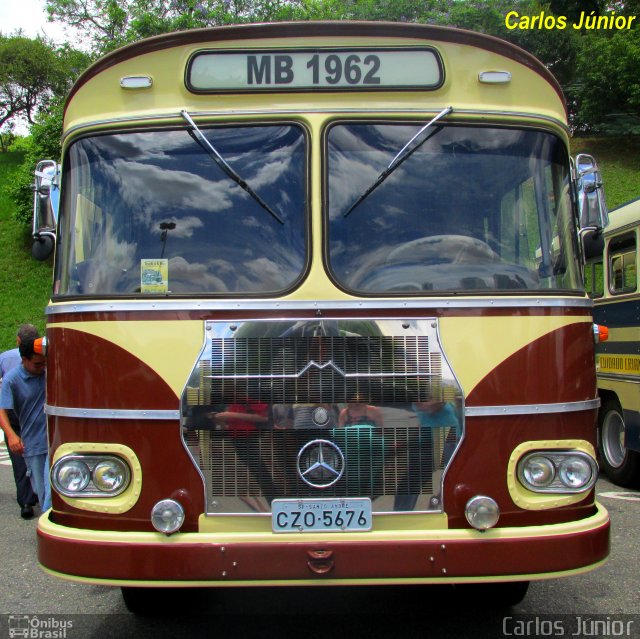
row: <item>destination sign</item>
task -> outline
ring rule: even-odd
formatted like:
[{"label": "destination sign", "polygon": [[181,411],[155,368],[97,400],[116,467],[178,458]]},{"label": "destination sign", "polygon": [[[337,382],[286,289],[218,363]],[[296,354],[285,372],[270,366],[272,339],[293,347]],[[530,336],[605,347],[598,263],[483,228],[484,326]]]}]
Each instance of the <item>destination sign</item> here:
[{"label": "destination sign", "polygon": [[443,75],[439,57],[432,48],[398,48],[394,49],[348,49],[298,50],[204,51],[196,53],[191,59],[187,74],[187,85],[194,92],[243,91],[327,90],[427,89],[433,89],[442,85]]},{"label": "destination sign", "polygon": [[631,375],[636,376],[640,375],[640,356],[636,355],[620,354],[599,354],[597,357],[597,370],[601,373],[611,373],[621,375]]}]

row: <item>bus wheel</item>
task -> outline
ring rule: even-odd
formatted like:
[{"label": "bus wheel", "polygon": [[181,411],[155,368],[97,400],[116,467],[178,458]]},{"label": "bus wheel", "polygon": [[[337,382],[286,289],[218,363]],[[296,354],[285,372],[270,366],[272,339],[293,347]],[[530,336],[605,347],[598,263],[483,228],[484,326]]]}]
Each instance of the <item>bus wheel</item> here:
[{"label": "bus wheel", "polygon": [[599,414],[598,443],[598,453],[601,468],[612,481],[621,486],[629,486],[634,485],[640,476],[640,455],[636,452],[628,449],[625,444],[625,426],[623,412],[617,400],[609,399],[604,401]]},{"label": "bus wheel", "polygon": [[478,584],[466,584],[462,586],[457,586],[463,595],[468,597],[469,601],[484,608],[494,610],[502,610],[516,605],[522,602],[528,591],[530,581],[523,581],[521,582],[509,582]]},{"label": "bus wheel", "polygon": [[121,587],[124,602],[128,611],[134,614],[144,616],[168,616],[185,614],[184,605],[190,603],[187,594],[191,589],[187,588],[156,588],[134,587]]}]

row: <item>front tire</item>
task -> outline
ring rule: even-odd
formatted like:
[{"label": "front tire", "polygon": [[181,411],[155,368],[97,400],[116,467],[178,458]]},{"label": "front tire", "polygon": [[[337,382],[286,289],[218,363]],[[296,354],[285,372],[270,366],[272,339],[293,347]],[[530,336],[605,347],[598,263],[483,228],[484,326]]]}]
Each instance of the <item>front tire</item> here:
[{"label": "front tire", "polygon": [[599,413],[598,442],[598,453],[601,470],[617,485],[628,487],[636,485],[640,476],[640,454],[627,448],[625,442],[625,425],[623,411],[618,401],[614,399],[607,399],[603,403]]},{"label": "front tire", "polygon": [[187,615],[197,599],[195,593],[201,589],[187,588],[121,587],[123,600],[128,611],[134,614],[142,616],[156,616],[161,617]]},{"label": "front tire", "polygon": [[518,582],[507,582],[457,585],[456,587],[467,600],[469,604],[489,610],[498,611],[507,609],[517,605],[522,602],[528,591],[530,582],[526,581]]}]

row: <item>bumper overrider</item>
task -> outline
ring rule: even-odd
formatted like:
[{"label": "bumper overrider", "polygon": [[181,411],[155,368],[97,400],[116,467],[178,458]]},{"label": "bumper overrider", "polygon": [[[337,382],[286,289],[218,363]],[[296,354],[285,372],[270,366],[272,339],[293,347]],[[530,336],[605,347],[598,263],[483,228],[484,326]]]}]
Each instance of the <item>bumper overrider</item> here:
[{"label": "bumper overrider", "polygon": [[[495,528],[485,532],[456,529],[375,530],[366,533],[310,534],[274,534],[269,531],[178,533],[168,536],[155,532],[94,531],[67,527],[51,522],[48,513],[41,517],[38,528],[40,563],[47,572],[76,581],[114,585],[175,586],[198,586],[328,585],[516,581],[552,578],[589,571],[604,563],[609,553],[609,515],[597,502],[594,514],[582,520],[545,526]],[[203,516],[200,529],[209,529]]]}]

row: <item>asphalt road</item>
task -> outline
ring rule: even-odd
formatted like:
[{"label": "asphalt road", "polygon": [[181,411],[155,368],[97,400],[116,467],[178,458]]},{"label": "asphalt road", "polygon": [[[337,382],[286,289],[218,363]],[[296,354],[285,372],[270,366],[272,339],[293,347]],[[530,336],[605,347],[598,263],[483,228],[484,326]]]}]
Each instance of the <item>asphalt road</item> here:
[{"label": "asphalt road", "polygon": [[309,639],[313,637],[458,637],[462,638],[518,636],[537,637],[640,637],[640,493],[616,487],[600,478],[597,488],[600,501],[605,504],[612,516],[612,550],[609,562],[597,571],[565,579],[533,582],[523,603],[507,611],[494,611],[474,604],[474,595],[448,587],[387,587],[232,589],[199,591],[192,602],[176,602],[172,610],[160,609],[158,617],[137,617],[127,613],[119,589],[61,581],[40,571],[36,558],[36,520],[24,521],[19,516],[10,464],[3,443],[0,447],[0,521],[2,576],[0,583],[0,638],[21,636],[72,639],[112,637],[244,637]]}]

